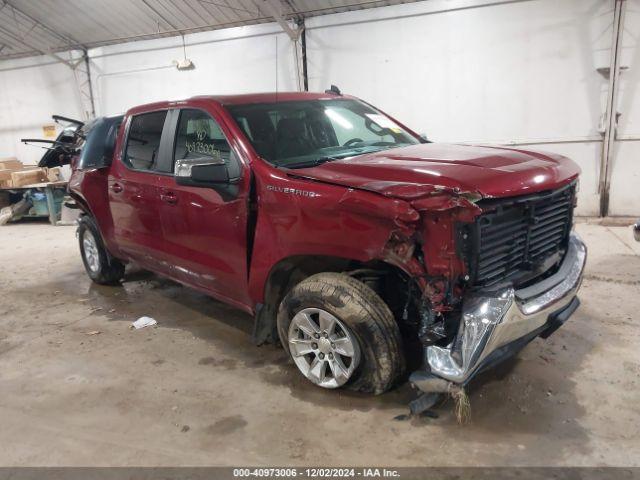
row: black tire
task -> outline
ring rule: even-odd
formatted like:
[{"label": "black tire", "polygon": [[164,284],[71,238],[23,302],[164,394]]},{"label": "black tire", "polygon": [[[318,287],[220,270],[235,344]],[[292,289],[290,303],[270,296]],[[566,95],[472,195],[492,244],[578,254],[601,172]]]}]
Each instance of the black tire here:
[{"label": "black tire", "polygon": [[[111,285],[116,284],[124,277],[125,265],[121,262],[109,254],[104,245],[102,238],[93,218],[87,215],[84,215],[79,218],[78,236],[81,255],[85,269],[88,275],[95,283],[103,285]],[[93,269],[89,266],[85,249],[84,240],[89,234],[94,238],[98,257],[97,268]]]},{"label": "black tire", "polygon": [[358,342],[360,349],[360,362],[348,382],[342,387],[361,392],[380,394],[392,388],[405,371],[405,361],[400,331],[388,306],[373,290],[363,283],[345,274],[328,272],[313,275],[296,285],[285,297],[280,305],[277,320],[278,332],[282,345],[289,355],[288,333],[291,322],[296,313],[306,308],[318,308],[331,313],[346,325]]}]

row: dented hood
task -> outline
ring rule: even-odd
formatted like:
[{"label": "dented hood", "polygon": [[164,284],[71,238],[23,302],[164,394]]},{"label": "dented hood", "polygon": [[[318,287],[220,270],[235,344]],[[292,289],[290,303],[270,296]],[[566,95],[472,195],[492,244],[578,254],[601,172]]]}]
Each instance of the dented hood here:
[{"label": "dented hood", "polygon": [[474,192],[486,197],[506,197],[553,189],[565,184],[578,176],[581,170],[573,161],[559,155],[504,147],[461,145],[428,143],[387,150],[329,162],[315,167],[292,170],[298,176],[339,185],[372,191],[387,196],[411,200],[437,191]]}]

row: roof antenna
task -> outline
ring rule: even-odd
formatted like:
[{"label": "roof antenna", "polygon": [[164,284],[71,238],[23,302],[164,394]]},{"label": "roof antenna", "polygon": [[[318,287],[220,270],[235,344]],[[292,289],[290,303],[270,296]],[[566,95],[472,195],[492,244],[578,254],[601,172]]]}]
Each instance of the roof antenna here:
[{"label": "roof antenna", "polygon": [[330,88],[330,89],[325,90],[325,93],[328,94],[336,95],[340,96],[342,95],[340,90],[337,86],[332,84]]}]

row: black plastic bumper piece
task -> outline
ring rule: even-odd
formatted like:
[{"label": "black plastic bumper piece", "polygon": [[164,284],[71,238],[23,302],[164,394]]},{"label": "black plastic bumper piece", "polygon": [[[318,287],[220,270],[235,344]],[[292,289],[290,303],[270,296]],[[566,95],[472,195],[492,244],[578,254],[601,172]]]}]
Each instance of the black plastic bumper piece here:
[{"label": "black plastic bumper piece", "polygon": [[554,332],[564,324],[580,305],[579,297],[574,297],[574,299],[564,308],[551,314],[546,324],[546,329],[540,333],[540,337],[545,339],[552,335]]}]

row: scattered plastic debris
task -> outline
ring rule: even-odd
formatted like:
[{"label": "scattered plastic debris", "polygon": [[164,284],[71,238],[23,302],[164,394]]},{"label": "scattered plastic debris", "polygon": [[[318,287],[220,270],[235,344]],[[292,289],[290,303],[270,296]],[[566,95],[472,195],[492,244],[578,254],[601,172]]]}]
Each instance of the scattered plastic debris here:
[{"label": "scattered plastic debris", "polygon": [[144,328],[149,326],[153,326],[157,325],[157,321],[156,320],[152,318],[147,316],[143,316],[138,319],[132,323],[130,328],[139,329]]},{"label": "scattered plastic debris", "polygon": [[406,414],[402,414],[395,416],[393,419],[397,421],[405,421],[410,419],[411,417],[410,415]]},{"label": "scattered plastic debris", "polygon": [[89,336],[98,335],[102,333],[102,332],[98,330],[96,330],[92,331],[86,332],[86,335],[91,335]]}]

